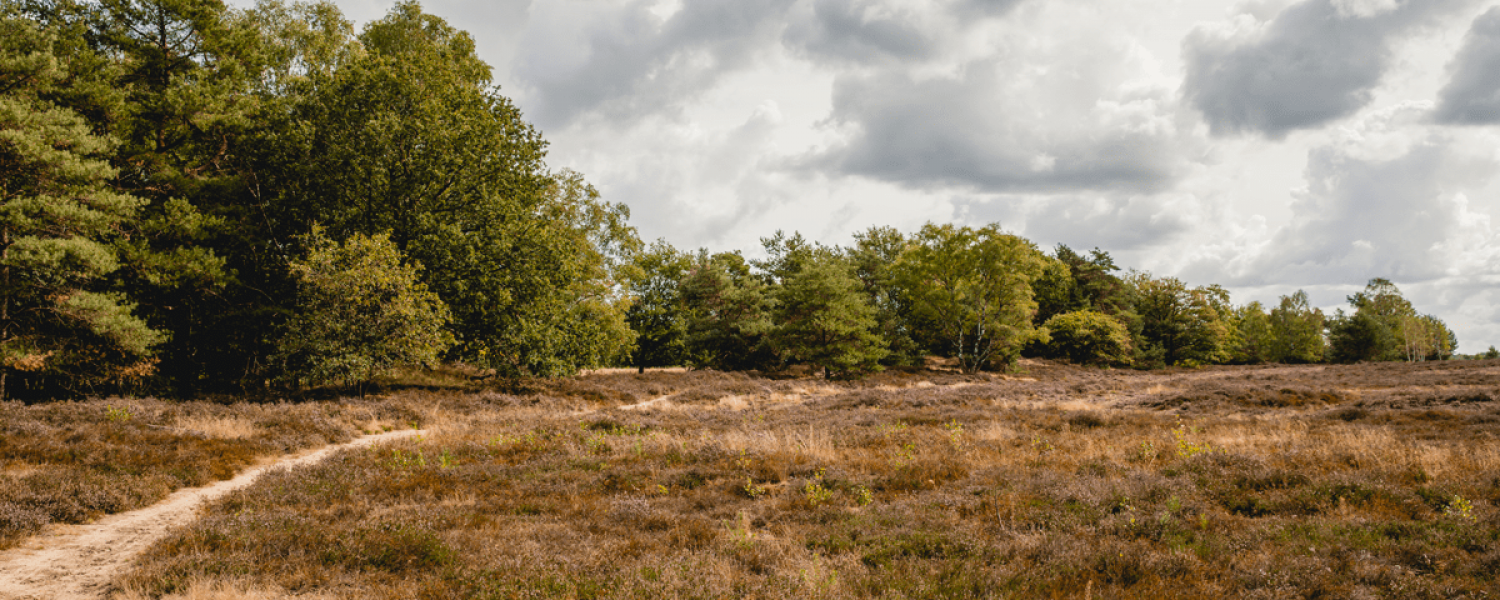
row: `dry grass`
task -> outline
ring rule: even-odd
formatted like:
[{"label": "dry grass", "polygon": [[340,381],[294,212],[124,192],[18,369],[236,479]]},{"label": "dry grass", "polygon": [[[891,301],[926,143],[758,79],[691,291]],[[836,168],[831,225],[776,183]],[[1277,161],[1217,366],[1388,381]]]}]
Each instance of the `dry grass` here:
[{"label": "dry grass", "polygon": [[[162,600],[289,600],[295,598],[299,600],[322,600],[334,598],[334,596],[322,594],[292,594],[283,589],[252,585],[241,582],[220,580],[214,581],[190,581],[182,592],[163,596]],[[132,591],[115,594],[117,600],[146,600],[147,596]]]},{"label": "dry grass", "polygon": [[[394,401],[436,433],[385,447],[342,454],[312,469],[276,473],[208,508],[202,521],[154,547],[120,583],[122,599],[313,596],[348,598],[1074,598],[1323,597],[1472,598],[1500,595],[1500,428],[1500,362],[1409,365],[1218,368],[1147,373],[1089,370],[1033,361],[1016,376],[896,373],[847,384],[705,372],[605,373],[500,391],[413,391]],[[325,408],[368,428],[370,419],[401,420]],[[627,412],[621,405],[662,397],[679,400]],[[39,467],[13,460],[6,469]]]},{"label": "dry grass", "polygon": [[224,404],[117,398],[84,402],[66,402],[29,406],[14,402],[0,402],[0,548],[10,547],[52,523],[82,523],[104,515],[151,505],[181,487],[198,486],[230,477],[261,458],[347,440],[360,431],[362,422],[415,422],[421,415],[404,401],[371,400],[293,404]]}]

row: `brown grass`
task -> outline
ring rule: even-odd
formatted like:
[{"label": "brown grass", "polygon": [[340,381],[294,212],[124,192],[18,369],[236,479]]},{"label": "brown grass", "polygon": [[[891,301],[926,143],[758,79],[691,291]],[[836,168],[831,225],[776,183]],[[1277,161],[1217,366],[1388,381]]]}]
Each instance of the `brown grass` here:
[{"label": "brown grass", "polygon": [[154,504],[178,488],[196,486],[228,478],[259,459],[349,439],[370,423],[420,421],[420,413],[401,402],[374,400],[292,404],[217,404],[205,402],[175,403],[151,399],[115,399],[28,406],[17,402],[0,402],[0,549],[10,547],[52,523],[82,523],[104,515]]},{"label": "brown grass", "polygon": [[[1248,367],[1143,373],[1080,369],[1033,361],[1020,376],[891,373],[849,384],[702,372],[606,373],[501,392],[412,395],[404,400],[439,430],[426,438],[338,456],[312,469],[274,474],[208,508],[202,521],[154,547],[119,584],[136,598],[172,597],[214,587],[348,598],[876,598],[1477,597],[1500,594],[1500,449],[1495,445],[1500,370],[1494,361],[1336,367]],[[624,403],[674,395],[693,397],[670,408],[619,411]]]}]

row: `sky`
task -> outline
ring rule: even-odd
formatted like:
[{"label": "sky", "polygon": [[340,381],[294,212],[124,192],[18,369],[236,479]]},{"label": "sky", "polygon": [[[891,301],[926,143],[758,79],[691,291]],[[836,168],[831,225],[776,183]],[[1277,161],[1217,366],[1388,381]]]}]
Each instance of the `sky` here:
[{"label": "sky", "polygon": [[[626,203],[644,240],[663,238],[680,249],[740,250],[759,256],[759,239],[784,229],[827,244],[850,244],[854,233],[879,225],[912,232],[928,222],[1000,226],[1049,250],[1057,244],[1107,250],[1120,266],[1229,288],[1236,302],[1275,304],[1280,296],[1305,289],[1314,304],[1330,311],[1376,276],[1393,280],[1420,311],[1440,317],[1455,331],[1465,354],[1500,345],[1500,14],[1500,0],[428,0],[422,7],[471,33],[502,90],[550,142],[549,166],[579,170],[609,201]],[[382,16],[393,3],[385,0],[335,0],[357,25]]]}]

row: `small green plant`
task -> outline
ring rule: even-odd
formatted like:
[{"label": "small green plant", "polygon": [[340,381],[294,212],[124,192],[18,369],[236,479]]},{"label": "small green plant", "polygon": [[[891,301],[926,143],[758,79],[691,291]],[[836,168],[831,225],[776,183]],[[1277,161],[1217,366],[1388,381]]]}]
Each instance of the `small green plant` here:
[{"label": "small green plant", "polygon": [[753,480],[748,475],[743,490],[747,497],[753,499],[757,499],[765,495],[768,491],[766,487],[755,484]]},{"label": "small green plant", "polygon": [[753,465],[753,459],[748,455],[748,451],[745,449],[741,449],[735,461],[735,463],[739,470],[748,472]]},{"label": "small green plant", "polygon": [[834,492],[823,485],[823,470],[819,469],[811,480],[804,487],[804,492],[809,505],[814,508],[831,501]]},{"label": "small green plant", "polygon": [[1142,442],[1128,458],[1133,461],[1140,462],[1148,462],[1154,460],[1157,455],[1157,449],[1152,441],[1147,440]]},{"label": "small green plant", "polygon": [[1031,448],[1040,454],[1045,454],[1054,450],[1055,448],[1049,441],[1042,438],[1038,435],[1034,435],[1031,444]]},{"label": "small green plant", "polygon": [[427,464],[425,457],[421,450],[411,453],[404,452],[399,449],[394,449],[392,456],[392,464],[393,468],[425,467]]},{"label": "small green plant", "polygon": [[1197,428],[1184,425],[1179,421],[1177,426],[1172,432],[1178,456],[1182,458],[1189,458],[1198,454],[1210,453],[1214,451],[1211,445],[1207,442],[1196,443],[1189,438],[1200,433]]},{"label": "small green plant", "polygon": [[950,419],[950,421],[944,425],[946,431],[951,445],[956,449],[961,449],[963,442],[963,426],[954,419]]},{"label": "small green plant", "polygon": [[867,506],[873,503],[874,499],[872,490],[865,486],[861,485],[855,489],[855,493],[856,503],[860,506]]},{"label": "small green plant", "polygon": [[446,447],[440,452],[439,463],[441,469],[449,469],[457,465],[457,461]]},{"label": "small green plant", "polygon": [[753,545],[756,538],[752,523],[746,514],[742,511],[738,513],[738,518],[733,522],[726,521],[724,526],[728,529],[735,544],[741,548],[748,548]]},{"label": "small green plant", "polygon": [[110,422],[123,422],[128,421],[134,416],[128,407],[115,407],[111,405],[107,406],[106,417]]},{"label": "small green plant", "polygon": [[894,452],[893,463],[897,469],[903,468],[915,460],[916,456],[916,448],[914,443],[908,443],[898,447]]},{"label": "small green plant", "polygon": [[1459,495],[1455,494],[1448,504],[1444,511],[1444,514],[1467,521],[1474,522],[1475,518],[1472,513],[1473,506],[1472,502]]},{"label": "small green plant", "polygon": [[909,428],[907,424],[901,421],[898,421],[892,424],[881,424],[877,426],[877,432],[881,433],[888,440],[896,433],[902,432]]}]

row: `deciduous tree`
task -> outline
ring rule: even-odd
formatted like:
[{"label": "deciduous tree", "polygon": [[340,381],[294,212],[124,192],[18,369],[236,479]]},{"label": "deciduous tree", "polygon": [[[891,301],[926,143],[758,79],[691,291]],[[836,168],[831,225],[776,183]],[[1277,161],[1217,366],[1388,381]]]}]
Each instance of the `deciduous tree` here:
[{"label": "deciduous tree", "polygon": [[366,236],[357,233],[341,244],[326,237],[320,228],[315,228],[308,238],[307,256],[289,265],[299,284],[296,315],[287,323],[275,357],[283,370],[283,378],[301,385],[336,383],[348,385],[364,383],[400,364],[432,364],[454,339],[444,328],[451,317],[445,305],[418,280],[420,265],[405,261],[387,235]]},{"label": "deciduous tree", "polygon": [[964,372],[973,372],[1013,361],[1024,344],[1038,334],[1031,320],[1036,309],[1031,284],[1042,273],[1045,257],[1029,242],[1017,236],[1003,233],[995,224],[977,229],[929,223],[916,235],[898,263],[899,278],[904,294],[911,298],[913,310],[922,321],[932,327],[932,333],[959,362]]},{"label": "deciduous tree", "polygon": [[1178,279],[1169,277],[1155,278],[1146,273],[1136,273],[1130,279],[1130,284],[1135,288],[1137,296],[1135,307],[1142,320],[1142,336],[1146,342],[1160,348],[1163,360],[1167,365],[1188,364],[1209,364],[1228,360],[1229,331],[1217,306],[1227,306],[1227,298],[1220,288],[1191,288]]},{"label": "deciduous tree", "polygon": [[1111,316],[1100,312],[1085,309],[1056,315],[1046,321],[1045,325],[1049,338],[1048,347],[1052,355],[1064,357],[1078,364],[1109,365],[1130,365],[1133,349],[1129,331],[1123,323]]},{"label": "deciduous tree", "polygon": [[1269,316],[1272,343],[1269,355],[1271,361],[1286,363],[1311,363],[1324,361],[1327,346],[1323,336],[1325,319],[1321,310],[1310,306],[1306,293],[1300,290],[1292,295],[1281,297],[1278,307],[1272,310]]}]

